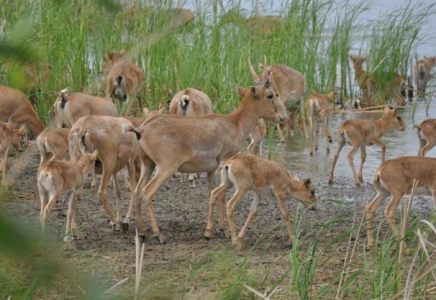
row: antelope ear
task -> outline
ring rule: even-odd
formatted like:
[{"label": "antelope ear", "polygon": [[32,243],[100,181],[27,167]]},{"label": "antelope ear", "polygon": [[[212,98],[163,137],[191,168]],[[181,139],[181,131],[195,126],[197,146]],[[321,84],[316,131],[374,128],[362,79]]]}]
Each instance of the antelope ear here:
[{"label": "antelope ear", "polygon": [[112,52],[108,52],[106,56],[108,58],[106,59],[112,60],[113,58],[114,53]]},{"label": "antelope ear", "polygon": [[241,98],[242,97],[245,95],[247,89],[244,88],[239,86],[238,88],[237,86],[237,92]]},{"label": "antelope ear", "polygon": [[355,60],[356,57],[354,55],[350,55],[350,58],[353,60]]},{"label": "antelope ear", "polygon": [[124,56],[126,54],[126,50],[124,49],[122,49],[119,53],[120,56]]},{"label": "antelope ear", "polygon": [[163,105],[159,110],[159,114],[164,114],[166,109],[165,105],[164,107]]},{"label": "antelope ear", "polygon": [[148,115],[150,111],[146,108],[143,108],[143,112],[146,117]]},{"label": "antelope ear", "polygon": [[390,110],[390,108],[387,104],[384,108],[384,112],[385,114],[389,112]]},{"label": "antelope ear", "polygon": [[308,178],[304,180],[304,184],[306,188],[309,188],[311,185],[311,180],[312,179]]},{"label": "antelope ear", "polygon": [[257,92],[256,87],[252,86],[251,88],[250,86],[250,92],[252,96],[256,98],[258,97],[258,93]]},{"label": "antelope ear", "polygon": [[336,93],[333,92],[331,92],[327,94],[327,97],[330,99],[334,98],[334,94]]}]

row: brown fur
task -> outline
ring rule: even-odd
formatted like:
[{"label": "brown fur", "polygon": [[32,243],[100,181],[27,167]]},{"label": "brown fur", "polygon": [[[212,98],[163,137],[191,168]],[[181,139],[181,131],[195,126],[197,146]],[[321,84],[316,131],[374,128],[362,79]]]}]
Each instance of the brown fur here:
[{"label": "brown fur", "polygon": [[138,98],[140,109],[142,113],[143,107],[141,97],[144,92],[144,74],[138,66],[130,61],[122,59],[126,51],[123,50],[118,53],[109,52],[105,57],[105,60],[103,66],[103,73],[107,74],[106,79],[106,97],[113,97],[122,102],[126,101],[126,108],[124,112],[124,116],[128,114],[132,104],[132,98]]},{"label": "brown fur", "polygon": [[2,165],[1,163],[2,169],[2,185],[4,186],[6,182],[5,179],[6,177],[6,173],[9,168],[8,159],[9,152],[11,148],[15,149],[16,156],[17,160],[19,156],[19,151],[21,147],[21,143],[22,137],[25,133],[25,127],[21,127],[19,130],[14,129],[14,125],[10,123],[6,123],[0,122],[0,154],[3,154]]},{"label": "brown fur", "polygon": [[328,115],[330,111],[329,104],[328,102],[334,100],[334,92],[327,94],[321,94],[314,92],[309,96],[306,102],[306,109],[308,116],[310,128],[310,134],[309,132],[310,142],[310,155],[313,155],[313,136],[315,131],[315,150],[318,150],[318,142],[319,126],[319,122],[322,122],[326,141],[326,149],[328,154],[330,151],[329,143],[332,143],[332,139],[331,134],[328,127]]},{"label": "brown fur", "polygon": [[[275,196],[278,201],[284,220],[286,224],[290,243],[293,244],[293,235],[288,212],[285,201],[285,195],[295,198],[303,203],[308,207],[315,209],[317,204],[317,199],[315,195],[315,191],[311,184],[311,180],[307,179],[303,182],[297,178],[290,176],[288,172],[280,165],[276,163],[257,156],[246,154],[238,154],[225,162],[221,171],[221,175],[220,186],[212,191],[210,197],[209,212],[208,221],[205,234],[206,238],[210,238],[214,225],[213,217],[216,198],[225,193],[230,188],[234,186],[236,191],[226,206],[228,220],[230,229],[232,244],[239,250],[242,248],[244,236],[250,222],[257,212],[261,192],[266,190],[269,196]],[[234,209],[237,204],[249,190],[253,190],[255,195],[247,220],[237,237],[236,234],[234,219]],[[219,227],[224,232],[224,217],[221,215]]]},{"label": "brown fur", "polygon": [[54,104],[55,120],[58,128],[67,127],[71,128],[76,121],[83,116],[92,115],[98,115],[117,116],[118,114],[116,107],[110,98],[104,98],[96,97],[78,92],[73,92],[69,94],[61,92]]},{"label": "brown fur", "polygon": [[[192,88],[188,88],[179,92],[174,96],[169,105],[169,114],[175,115],[196,116],[201,116],[205,115],[212,114],[212,103],[209,97],[204,93],[198,90]],[[194,174],[190,173],[189,176],[190,187],[195,187]],[[184,182],[186,177],[182,173],[181,177],[181,181]]]},{"label": "brown fur", "polygon": [[[46,163],[39,168],[37,178],[41,204],[40,219],[42,230],[44,231],[46,221],[52,209],[61,195],[68,190],[68,207],[66,231],[64,241],[68,242],[71,238],[70,230],[74,231],[77,226],[75,218],[76,204],[76,197],[82,188],[85,179],[93,167],[97,156],[97,150],[92,154],[87,153],[81,155],[77,162],[53,160]],[[75,237],[75,231],[71,234]]]},{"label": "brown fur", "polygon": [[[382,164],[385,160],[385,155],[386,147],[384,143],[380,138],[392,127],[394,127],[400,131],[405,131],[405,125],[404,121],[397,113],[397,109],[390,109],[386,105],[384,116],[378,120],[348,120],[340,125],[338,129],[338,135],[337,150],[334,156],[332,164],[332,168],[329,179],[329,183],[332,185],[335,166],[340,152],[347,142],[349,144],[353,147],[347,155],[349,164],[352,170],[356,184],[361,187],[363,182],[362,175],[363,165],[366,159],[366,146],[376,144],[380,146],[382,150]],[[360,147],[361,153],[361,164],[359,174],[357,175],[354,165],[353,160],[355,154]]]},{"label": "brown fur", "polygon": [[43,126],[39,117],[34,109],[31,104],[28,98],[20,91],[6,86],[0,85],[0,122],[9,122],[14,124],[15,128],[24,125],[37,137],[43,130]]},{"label": "brown fur", "polygon": [[419,60],[414,69],[417,88],[420,92],[425,93],[426,91],[427,85],[431,77],[432,69],[435,65],[436,61],[436,56],[430,57],[425,57],[424,55],[424,59]]},{"label": "brown fur", "polygon": [[[152,205],[153,194],[177,171],[184,173],[208,172],[209,191],[213,186],[213,179],[215,171],[221,162],[226,160],[239,152],[248,135],[259,119],[263,117],[278,123],[286,118],[286,113],[283,105],[272,89],[259,85],[246,89],[239,87],[238,92],[243,99],[238,110],[230,115],[224,115],[214,114],[197,117],[170,115],[160,115],[149,119],[138,128],[128,129],[136,132],[139,144],[146,157],[142,162],[141,175],[135,193],[137,201],[138,222],[139,234],[143,236],[145,232],[142,218],[141,201],[138,197],[141,189],[146,202],[147,211],[154,235],[163,243],[164,239],[158,228]],[[152,180],[148,181],[157,165],[157,171]],[[146,187],[142,188],[147,181]]]},{"label": "brown fur", "polygon": [[264,138],[267,132],[266,125],[264,119],[259,119],[249,136],[249,139],[251,139],[250,143],[247,148],[248,153],[252,154],[253,155],[257,155],[262,156],[262,149]]},{"label": "brown fur", "polygon": [[376,197],[366,206],[367,231],[368,245],[373,250],[375,246],[374,232],[374,217],[377,209],[382,203],[384,199],[391,195],[391,198],[384,212],[387,222],[395,235],[398,235],[394,215],[400,201],[405,194],[409,194],[413,185],[414,178],[418,181],[416,193],[419,194],[433,195],[433,200],[436,205],[436,158],[418,157],[408,156],[410,157],[401,157],[386,161],[375,172],[373,182],[377,193]]},{"label": "brown fur", "polygon": [[420,148],[418,154],[418,156],[425,156],[427,152],[431,150],[436,144],[436,119],[428,119],[419,124],[420,125],[415,124],[412,128],[417,128],[417,133],[420,144]]},{"label": "brown fur", "polygon": [[[77,148],[81,148],[83,152],[90,152],[98,149],[98,166],[96,163],[95,174],[103,174],[98,192],[102,203],[109,216],[111,224],[114,230],[119,230],[121,219],[121,213],[119,207],[119,203],[121,195],[121,191],[115,174],[127,166],[130,177],[130,186],[132,190],[136,187],[134,159],[143,152],[136,150],[136,142],[134,142],[134,135],[123,131],[124,127],[135,125],[138,126],[145,120],[137,118],[127,118],[91,115],[80,118],[73,126],[69,135],[69,148],[72,161],[76,160],[74,154]],[[107,186],[111,177],[114,183],[117,207],[117,212],[116,219],[110,207],[107,198]],[[122,223],[123,230],[127,230],[133,207],[133,198],[131,198],[128,212]],[[92,185],[97,184],[93,181]]]},{"label": "brown fur", "polygon": [[[299,72],[292,68],[285,65],[275,64],[270,66],[266,69],[271,73],[271,78],[272,86],[279,96],[280,99],[288,110],[288,115],[289,117],[284,124],[285,126],[285,133],[284,137],[279,125],[277,125],[277,131],[283,143],[286,137],[288,139],[291,128],[295,122],[295,118],[296,112],[306,93],[306,84],[304,76]],[[302,110],[304,115],[304,106]],[[304,126],[304,131],[306,132],[306,128]],[[302,124],[305,126],[305,123]]]},{"label": "brown fur", "polygon": [[48,128],[43,131],[38,137],[36,141],[38,149],[39,149],[41,158],[40,163],[40,167],[45,163],[50,160],[60,160],[69,153],[68,140],[69,133],[72,128]]}]

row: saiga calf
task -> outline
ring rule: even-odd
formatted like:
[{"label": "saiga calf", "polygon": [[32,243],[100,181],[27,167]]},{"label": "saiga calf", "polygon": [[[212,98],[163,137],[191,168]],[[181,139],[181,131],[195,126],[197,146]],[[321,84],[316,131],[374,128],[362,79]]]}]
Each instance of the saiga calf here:
[{"label": "saiga calf", "polygon": [[[315,195],[315,191],[311,184],[311,180],[307,179],[302,182],[296,177],[292,177],[281,165],[257,156],[246,154],[239,154],[234,156],[225,162],[221,171],[221,175],[220,186],[215,189],[211,192],[210,198],[208,222],[206,229],[205,236],[208,240],[212,233],[214,225],[213,215],[216,199],[230,188],[234,186],[236,191],[226,206],[227,215],[230,229],[232,244],[239,250],[242,248],[244,236],[250,222],[257,212],[260,199],[260,193],[267,192],[269,196],[275,196],[278,201],[287,229],[291,246],[293,242],[293,232],[290,224],[289,213],[285,201],[285,195],[295,198],[301,202],[306,206],[316,210],[317,200]],[[234,209],[237,204],[249,190],[254,191],[254,198],[246,222],[237,237],[236,234],[234,219]],[[224,232],[223,217],[221,215],[219,227]]]},{"label": "saiga calf", "polygon": [[6,184],[6,172],[9,168],[8,161],[9,150],[10,150],[12,146],[15,150],[16,158],[18,158],[21,145],[22,136],[25,134],[25,128],[23,125],[19,130],[14,129],[14,124],[0,122],[0,154],[3,154],[2,165],[2,185],[5,186]]}]

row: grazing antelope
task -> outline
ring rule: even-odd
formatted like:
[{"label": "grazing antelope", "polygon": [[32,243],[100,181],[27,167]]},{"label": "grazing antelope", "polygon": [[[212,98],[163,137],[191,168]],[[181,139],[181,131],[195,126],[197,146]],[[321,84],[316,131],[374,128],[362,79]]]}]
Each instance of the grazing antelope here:
[{"label": "grazing antelope", "polygon": [[428,57],[424,56],[424,59],[419,60],[416,66],[415,67],[415,73],[416,83],[418,91],[425,94],[428,82],[431,77],[432,69],[435,65],[436,61],[436,56],[430,57]]},{"label": "grazing antelope", "polygon": [[375,246],[374,232],[374,217],[377,209],[382,203],[384,199],[391,195],[391,198],[384,212],[386,220],[395,235],[398,235],[395,219],[394,220],[395,211],[398,206],[400,201],[404,195],[410,193],[413,185],[414,179],[418,182],[416,190],[416,194],[432,195],[436,206],[436,158],[409,156],[396,158],[385,162],[375,171],[373,182],[377,193],[376,197],[366,206],[367,231],[368,245],[373,250]]},{"label": "grazing antelope", "polygon": [[267,132],[266,125],[264,119],[259,119],[259,120],[249,135],[250,143],[247,148],[248,153],[255,155],[262,156],[262,150],[264,138]]},{"label": "grazing antelope", "polygon": [[[403,119],[397,113],[397,109],[391,109],[386,105],[384,111],[384,116],[377,120],[359,120],[355,119],[346,121],[339,126],[338,131],[338,136],[337,149],[333,159],[331,172],[329,178],[329,184],[333,183],[334,170],[339,154],[346,143],[350,144],[353,147],[347,155],[349,164],[353,173],[355,181],[358,186],[362,187],[363,178],[362,177],[363,165],[366,159],[366,146],[376,144],[382,148],[382,163],[384,163],[386,147],[384,143],[380,138],[392,127],[394,127],[399,131],[405,131],[405,124]],[[354,166],[353,159],[355,154],[360,147],[361,153],[361,164],[359,174],[357,174]]]},{"label": "grazing antelope", "polygon": [[58,128],[67,127],[71,128],[77,120],[83,116],[92,115],[99,115],[116,116],[118,115],[116,107],[109,97],[105,98],[96,97],[78,92],[74,92],[70,93],[68,89],[63,89],[54,104],[55,120]]},{"label": "grazing antelope", "polygon": [[418,129],[417,132],[418,137],[420,144],[420,148],[418,152],[418,156],[425,156],[425,154],[433,148],[436,144],[436,119],[427,119],[420,124],[416,124],[412,127]]},{"label": "grazing antelope", "polygon": [[[288,114],[289,118],[284,122],[285,128],[285,137],[280,128],[280,124],[277,124],[277,131],[283,143],[286,137],[288,139],[291,128],[295,122],[296,111],[302,109],[301,113],[304,115],[304,105],[300,104],[306,94],[307,87],[304,76],[296,70],[285,65],[275,64],[268,66],[267,70],[271,75],[271,83],[278,96],[288,110]],[[303,125],[306,136],[307,134],[306,126],[303,119]],[[250,61],[250,70],[252,67]]]},{"label": "grazing antelope", "polygon": [[46,163],[39,168],[37,177],[39,194],[41,203],[40,220],[42,229],[44,232],[46,221],[51,211],[59,198],[64,192],[68,192],[68,205],[66,231],[64,241],[68,242],[71,238],[70,232],[73,230],[72,236],[76,236],[74,230],[77,226],[75,218],[76,204],[76,197],[81,190],[83,186],[85,179],[94,166],[98,153],[97,149],[91,154],[87,153],[81,154],[77,162],[68,161],[52,160]]},{"label": "grazing antelope", "polygon": [[249,18],[245,18],[240,12],[239,8],[234,8],[222,15],[220,19],[220,25],[223,25],[231,23],[241,27],[241,28],[255,32],[261,35],[269,35],[281,27],[282,27],[286,20],[284,17],[278,16],[254,16]]},{"label": "grazing antelope", "polygon": [[48,128],[43,131],[37,138],[36,142],[38,148],[40,152],[40,167],[45,163],[50,160],[60,160],[69,153],[68,138],[71,128]]},{"label": "grazing antelope", "polygon": [[[141,175],[136,189],[134,193],[137,207],[139,234],[144,238],[145,230],[142,217],[141,200],[138,196],[140,189],[144,197],[149,218],[154,236],[158,238],[160,243],[164,243],[164,237],[160,232],[156,220],[152,204],[153,196],[157,191],[175,172],[192,173],[207,172],[209,192],[212,190],[215,171],[221,163],[239,152],[248,135],[259,119],[263,118],[276,122],[280,122],[286,119],[286,112],[282,102],[277,98],[268,78],[265,65],[262,82],[254,71],[252,74],[253,78],[257,84],[246,89],[238,86],[238,94],[243,98],[237,111],[230,115],[213,114],[197,117],[170,115],[161,115],[148,119],[139,127],[126,128],[126,130],[135,132],[140,146],[146,159],[142,159]],[[148,181],[155,167],[157,172],[152,179]],[[142,189],[144,183],[148,184]]]},{"label": "grazing antelope", "polygon": [[[362,57],[358,56],[350,55],[355,71],[356,77],[356,81],[362,90],[364,98],[366,102],[367,106],[372,106],[373,91],[376,87],[379,91],[383,88],[375,82],[372,75],[365,72],[362,66],[364,61],[366,61],[366,57]],[[394,72],[386,72],[382,75],[387,78],[384,89],[384,95],[386,100],[390,100],[390,98],[394,98],[399,106],[405,105],[405,99],[401,94],[401,90],[404,85],[404,81],[400,75]]]},{"label": "grazing antelope", "polygon": [[320,94],[315,92],[307,99],[306,104],[307,110],[310,128],[310,155],[313,155],[313,136],[315,130],[315,150],[318,150],[318,142],[319,126],[319,122],[323,123],[324,134],[326,141],[326,149],[328,154],[330,151],[329,143],[332,143],[332,139],[331,134],[328,127],[328,115],[330,110],[328,102],[334,100],[334,92],[327,94]]},{"label": "grazing antelope", "polygon": [[138,98],[140,109],[142,113],[143,107],[141,97],[144,91],[144,75],[141,69],[135,64],[130,61],[122,59],[125,54],[125,50],[121,50],[119,53],[113,52],[109,52],[104,56],[103,72],[106,76],[106,97],[113,97],[122,102],[126,101],[124,112],[120,111],[120,115],[127,115],[131,107],[133,98]]},{"label": "grazing antelope", "polygon": [[[236,191],[226,206],[226,210],[230,229],[232,243],[238,250],[242,249],[244,236],[250,222],[257,212],[260,199],[260,193],[264,192],[269,196],[275,196],[279,203],[280,209],[287,227],[290,243],[293,244],[293,235],[290,223],[288,210],[285,201],[285,196],[287,195],[300,201],[306,206],[315,210],[317,203],[315,191],[309,178],[301,182],[297,177],[293,177],[279,164],[257,156],[246,154],[239,154],[234,156],[225,162],[221,171],[220,186],[211,191],[210,199],[208,221],[205,233],[205,238],[210,239],[214,225],[213,217],[216,198],[224,193],[224,197],[227,190],[233,186],[235,187]],[[237,236],[234,221],[234,208],[243,197],[250,190],[254,191],[254,198],[246,221],[243,227]],[[224,230],[224,223],[218,225],[223,232]],[[220,221],[224,220],[221,216]]]},{"label": "grazing antelope", "polygon": [[[188,88],[177,93],[170,102],[169,107],[169,114],[175,115],[194,116],[201,116],[211,114],[213,113],[212,108],[212,103],[209,97],[204,93],[198,90],[192,88]],[[195,187],[194,174],[190,173],[189,176],[190,187]],[[185,182],[184,175],[183,173],[181,176],[181,181]]]},{"label": "grazing antelope", "polygon": [[21,145],[22,136],[25,134],[25,127],[23,126],[19,129],[14,129],[14,124],[10,123],[6,123],[0,122],[0,154],[4,153],[3,154],[2,165],[2,185],[5,186],[6,184],[6,172],[9,168],[8,161],[8,157],[9,151],[11,147],[15,149],[16,158],[18,158]]},{"label": "grazing antelope", "polygon": [[8,122],[14,124],[14,128],[24,125],[37,137],[44,129],[40,119],[27,97],[24,93],[20,91],[6,86],[0,85],[0,122]]},{"label": "grazing antelope", "polygon": [[[127,127],[138,126],[145,120],[137,118],[128,118],[105,116],[91,115],[80,118],[73,126],[69,135],[69,148],[71,160],[76,161],[77,159],[74,154],[77,149],[82,149],[82,153],[98,150],[97,158],[94,170],[95,174],[102,174],[102,179],[98,191],[102,203],[109,216],[111,226],[113,230],[119,230],[121,219],[120,204],[121,191],[116,176],[117,172],[121,170],[127,166],[129,174],[131,191],[135,189],[136,185],[134,162],[138,154],[143,161],[142,151],[138,151],[134,137],[131,133],[125,133],[122,128]],[[115,217],[109,205],[107,198],[107,186],[111,177],[115,188],[117,213]],[[122,230],[127,231],[133,207],[133,192],[128,212],[121,224]]]}]

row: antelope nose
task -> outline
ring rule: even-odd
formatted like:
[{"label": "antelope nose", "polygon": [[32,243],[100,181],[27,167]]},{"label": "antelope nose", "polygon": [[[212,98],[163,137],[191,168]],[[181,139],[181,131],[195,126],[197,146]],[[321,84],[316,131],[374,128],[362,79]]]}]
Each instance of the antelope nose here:
[{"label": "antelope nose", "polygon": [[279,119],[280,123],[285,121],[286,118],[284,117],[279,117]]}]

